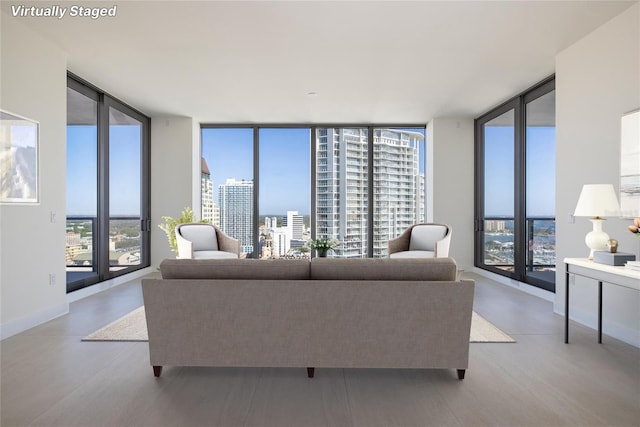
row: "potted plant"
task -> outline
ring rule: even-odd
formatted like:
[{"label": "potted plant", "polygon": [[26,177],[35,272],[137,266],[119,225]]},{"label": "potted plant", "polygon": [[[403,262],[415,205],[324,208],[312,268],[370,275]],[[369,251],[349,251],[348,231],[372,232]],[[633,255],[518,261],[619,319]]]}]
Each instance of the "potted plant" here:
[{"label": "potted plant", "polygon": [[337,248],[339,244],[337,240],[325,238],[318,238],[320,239],[313,240],[313,239],[309,240],[308,245],[311,249],[315,249],[318,256],[321,257],[326,257],[328,251]]},{"label": "potted plant", "polygon": [[[194,211],[189,207],[185,207],[182,211],[180,217],[176,218],[168,216],[162,216],[163,223],[158,225],[160,229],[161,229],[166,233],[171,250],[178,255],[178,250],[176,238],[175,233],[176,226],[179,224],[196,222],[194,217]],[[197,222],[206,223],[202,220]]]}]

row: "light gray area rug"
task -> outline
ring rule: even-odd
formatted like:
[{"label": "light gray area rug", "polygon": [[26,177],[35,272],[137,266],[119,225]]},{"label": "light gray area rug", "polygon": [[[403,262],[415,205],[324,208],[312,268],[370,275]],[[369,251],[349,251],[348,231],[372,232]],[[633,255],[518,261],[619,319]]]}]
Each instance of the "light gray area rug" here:
[{"label": "light gray area rug", "polygon": [[485,319],[474,311],[472,315],[470,338],[470,343],[515,343],[516,341],[510,336]]},{"label": "light gray area rug", "polygon": [[144,306],[142,306],[127,314],[102,328],[83,338],[82,341],[148,341],[148,337],[146,320]]},{"label": "light gray area rug", "polygon": [[[82,341],[148,341],[148,337],[145,317],[144,306],[142,306],[82,339]],[[475,312],[473,312],[472,319],[470,339],[470,343],[494,343],[503,342],[510,343],[515,342],[515,340]]]}]

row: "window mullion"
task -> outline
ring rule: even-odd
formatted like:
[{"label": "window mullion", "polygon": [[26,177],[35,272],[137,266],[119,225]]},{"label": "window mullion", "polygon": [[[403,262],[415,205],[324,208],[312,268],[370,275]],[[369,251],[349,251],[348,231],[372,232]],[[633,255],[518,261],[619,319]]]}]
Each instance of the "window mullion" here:
[{"label": "window mullion", "polygon": [[103,243],[109,241],[109,107],[108,102],[103,94],[100,94],[100,99],[98,105],[98,184],[97,219],[98,239],[95,241],[100,243],[95,245],[96,255],[98,266],[98,274],[100,282],[109,278],[109,249],[108,244]]}]

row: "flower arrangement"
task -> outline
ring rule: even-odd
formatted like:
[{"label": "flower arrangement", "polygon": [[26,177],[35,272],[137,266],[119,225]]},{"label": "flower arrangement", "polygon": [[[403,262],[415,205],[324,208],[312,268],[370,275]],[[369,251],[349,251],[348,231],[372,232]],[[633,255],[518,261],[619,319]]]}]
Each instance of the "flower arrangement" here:
[{"label": "flower arrangement", "polygon": [[634,225],[630,225],[629,224],[628,229],[632,234],[633,232],[636,236],[640,236],[640,218],[635,218],[634,221]]}]

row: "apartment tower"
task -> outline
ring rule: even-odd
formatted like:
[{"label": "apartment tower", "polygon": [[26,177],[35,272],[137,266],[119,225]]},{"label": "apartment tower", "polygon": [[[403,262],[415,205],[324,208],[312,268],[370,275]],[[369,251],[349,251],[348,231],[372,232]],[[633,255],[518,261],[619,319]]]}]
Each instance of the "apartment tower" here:
[{"label": "apartment tower", "polygon": [[316,183],[317,199],[316,236],[339,240],[341,246],[333,252],[336,257],[355,258],[367,257],[369,242],[369,208],[373,205],[373,257],[386,257],[388,240],[397,236],[410,225],[424,221],[424,175],[420,173],[420,146],[425,137],[422,133],[409,130],[393,129],[373,129],[373,204],[369,200],[369,165],[368,128],[327,128],[317,130],[317,177]]},{"label": "apartment tower", "polygon": [[245,253],[249,255],[253,253],[253,231],[252,227],[253,223],[253,182],[250,180],[242,180],[238,181],[233,178],[228,178],[225,183],[219,186],[220,227],[223,232],[239,240],[241,247],[241,252]]}]

